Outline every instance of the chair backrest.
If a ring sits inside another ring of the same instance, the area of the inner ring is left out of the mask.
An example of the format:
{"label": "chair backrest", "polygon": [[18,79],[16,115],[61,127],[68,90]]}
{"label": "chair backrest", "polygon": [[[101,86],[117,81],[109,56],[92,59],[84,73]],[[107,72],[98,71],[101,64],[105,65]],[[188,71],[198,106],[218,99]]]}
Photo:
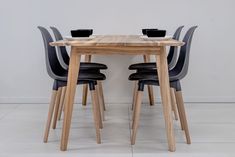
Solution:
{"label": "chair backrest", "polygon": [[38,28],[40,31],[41,32],[44,44],[45,52],[46,65],[47,71],[50,77],[52,77],[54,79],[58,78],[58,75],[59,77],[61,73],[65,71],[61,65],[59,61],[57,56],[55,47],[49,45],[51,44],[48,43],[53,42],[53,40],[50,34],[47,29],[43,28],[45,27],[38,26]]}
{"label": "chair backrest", "polygon": [[194,26],[190,28],[186,33],[184,37],[183,42],[186,44],[182,46],[180,50],[179,57],[175,67],[174,66],[173,72],[174,70],[177,74],[177,79],[181,79],[185,77],[188,71],[189,62],[189,58],[191,45],[192,40],[195,29],[199,26]]}
{"label": "chair backrest", "polygon": [[[67,68],[68,68],[69,62],[70,59],[65,46],[59,46],[58,49],[58,57],[61,62],[63,65],[64,66]],[[52,30],[55,37],[56,41],[63,40],[63,38],[59,30],[55,27],[50,27]],[[65,66],[64,64],[65,62]]]}
{"label": "chair backrest", "polygon": [[[167,57],[168,65],[169,69],[171,69],[176,65],[178,54],[178,47],[176,46],[171,46],[169,52],[168,56]],[[184,26],[179,26],[181,27],[178,27],[173,36],[173,39],[178,40],[179,40],[181,32]]]}

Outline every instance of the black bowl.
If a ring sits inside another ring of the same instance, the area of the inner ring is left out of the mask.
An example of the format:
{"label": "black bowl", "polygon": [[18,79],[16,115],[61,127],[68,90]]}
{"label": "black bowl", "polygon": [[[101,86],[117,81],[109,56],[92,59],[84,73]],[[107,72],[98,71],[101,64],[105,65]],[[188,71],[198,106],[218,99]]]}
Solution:
{"label": "black bowl", "polygon": [[142,34],[145,35],[146,35],[148,30],[159,30],[157,29],[142,29]]}
{"label": "black bowl", "polygon": [[147,30],[146,35],[149,37],[165,37],[166,33],[166,30]]}
{"label": "black bowl", "polygon": [[71,36],[74,37],[88,37],[93,34],[93,29],[79,29],[77,30],[71,30]]}

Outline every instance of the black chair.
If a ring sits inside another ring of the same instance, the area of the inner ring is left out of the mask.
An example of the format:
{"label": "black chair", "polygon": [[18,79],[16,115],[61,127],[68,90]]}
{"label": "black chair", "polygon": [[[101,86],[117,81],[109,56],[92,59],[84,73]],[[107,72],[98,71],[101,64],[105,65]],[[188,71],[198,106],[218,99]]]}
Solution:
{"label": "black chair", "polygon": [[[61,64],[65,69],[68,69],[69,63],[70,58],[68,54],[65,46],[59,46],[58,48],[57,46],[58,53],[58,57]],[[98,63],[90,62],[91,58],[91,55],[86,55],[85,58],[85,62],[81,62],[80,65],[81,68],[87,67],[85,68],[97,68],[101,70],[103,70],[107,69],[107,66],[103,64]],[[63,38],[59,30],[55,27],[50,27],[53,32],[53,33],[55,37],[56,41],[63,40]],[[104,101],[103,92],[102,84],[99,81],[98,83],[98,87],[100,91],[100,94],[102,106],[101,106],[103,111],[104,110],[106,109]],[[82,105],[85,106],[87,102],[87,85],[84,85],[83,88],[83,96]],[[103,115],[102,117],[104,120],[104,114],[101,115]]]}
{"label": "black chair", "polygon": [[[60,97],[61,88],[66,86],[67,82],[68,70],[64,69],[59,62],[57,56],[55,47],[50,46],[49,42],[53,42],[53,40],[49,32],[43,27],[39,26],[38,28],[40,31],[42,35],[44,43],[46,60],[46,65],[47,71],[50,77],[54,80],[53,89],[48,115],[44,137],[44,142],[47,142],[51,124],[52,116],[57,117],[54,115],[58,115],[58,104]],[[105,80],[105,78],[106,78],[104,74],[100,73],[99,69],[91,69],[83,67],[83,69],[81,66],[77,82],[77,84],[88,84],[91,92],[93,104],[95,128],[96,128],[97,143],[101,143],[100,134],[100,130],[98,129],[102,128],[102,123],[100,109],[97,96],[98,94],[96,89],[97,81]],[[58,118],[54,118],[56,122],[56,120]]]}
{"label": "black chair", "polygon": [[[149,59],[151,58],[147,59],[147,56],[145,56],[145,63],[139,63],[133,64],[129,66],[129,70],[134,70],[141,71],[143,68],[146,72],[147,69],[156,69],[156,62],[146,62],[146,60],[151,60]],[[178,54],[178,47],[176,46],[171,46],[167,57],[169,69],[172,69],[175,65],[177,60]],[[177,28],[173,36],[173,39],[178,40],[179,40],[181,32],[184,26],[181,26]],[[148,86],[149,99],[150,105],[153,105],[154,103],[153,91],[151,86]],[[135,94],[137,90],[137,83],[135,83],[134,91],[134,95],[133,99],[132,108],[133,110],[134,101],[136,96]],[[174,110],[175,116],[176,121],[178,118],[176,110]],[[174,109],[176,107],[172,108]]]}
{"label": "black chair", "polygon": [[[189,144],[191,143],[186,116],[183,99],[182,95],[181,88],[180,80],[184,78],[186,75],[188,71],[189,61],[189,57],[191,45],[192,40],[194,32],[197,27],[198,26],[194,26],[189,29],[186,34],[183,40],[184,43],[185,41],[185,45],[181,47],[178,60],[175,66],[172,70],[169,71],[170,87],[175,89],[176,102],[178,107],[179,114],[182,128],[185,132],[187,143]],[[129,76],[129,80],[134,81],[138,81],[138,95],[137,99],[140,100],[135,104],[134,111],[133,127],[132,140],[132,144],[136,143],[135,142],[138,125],[141,106],[141,94],[144,90],[144,86],[147,85],[152,85],[159,86],[159,82],[156,69],[149,70],[149,69],[145,72],[142,68],[142,70]]]}
{"label": "black chair", "polygon": [[[69,63],[70,58],[68,54],[65,46],[59,46],[58,48],[57,46],[58,53],[58,57],[62,67],[66,69],[68,69]],[[85,58],[85,62],[80,62],[80,68],[98,69],[102,70],[106,70],[107,68],[108,67],[104,64],[91,62],[90,63],[91,57],[90,55],[86,55]],[[104,112],[106,110],[104,98],[102,84],[99,80],[97,84],[98,87],[97,87],[99,91],[99,97],[101,105],[100,104],[102,116],[103,121],[105,119]],[[82,105],[86,107],[87,101],[88,85],[84,83],[83,88]],[[53,32],[56,41],[63,40],[63,38],[59,30],[55,27],[50,27]],[[63,106],[61,105],[60,104],[58,120],[60,120]],[[62,88],[62,92],[61,97],[62,101],[64,98],[65,88]]]}

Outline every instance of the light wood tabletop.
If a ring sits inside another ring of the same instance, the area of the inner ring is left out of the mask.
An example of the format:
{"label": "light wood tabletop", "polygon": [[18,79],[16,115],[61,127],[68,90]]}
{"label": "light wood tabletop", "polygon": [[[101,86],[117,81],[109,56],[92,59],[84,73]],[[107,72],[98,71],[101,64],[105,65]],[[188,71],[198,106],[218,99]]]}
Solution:
{"label": "light wood tabletop", "polygon": [[143,38],[143,36],[141,35],[98,35],[94,36],[91,37],[94,37],[88,40],[78,40],[64,40],[53,42],[49,45],[54,46],[79,46],[77,47],[90,46],[102,47],[109,46],[122,46],[120,47],[127,46],[134,46],[138,47],[147,46],[180,46],[184,45],[184,43],[173,39],[163,40],[158,40]]}
{"label": "light wood tabletop", "polygon": [[50,43],[51,46],[70,46],[71,50],[69,68],[67,88],[66,92],[65,105],[64,117],[62,134],[61,141],[61,150],[63,151],[67,150],[68,141],[71,122],[72,113],[77,82],[79,71],[81,55],[113,55],[117,54],[122,55],[154,55],[156,58],[157,69],[159,78],[160,88],[166,129],[168,144],[169,151],[175,151],[175,138],[174,133],[173,122],[171,112],[171,102],[169,80],[168,68],[166,48],[168,46],[181,46],[185,44],[181,41],[177,41],[172,39],[159,41],[155,40],[150,40],[144,39],[139,35],[98,35],[93,38],[89,40],[78,40],[74,41],[64,40]]}

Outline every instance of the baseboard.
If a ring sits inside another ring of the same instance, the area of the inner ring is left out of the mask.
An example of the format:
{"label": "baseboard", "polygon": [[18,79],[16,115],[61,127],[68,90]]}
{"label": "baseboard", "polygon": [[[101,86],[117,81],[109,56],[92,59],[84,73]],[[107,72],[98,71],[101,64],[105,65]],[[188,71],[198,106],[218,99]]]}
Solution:
{"label": "baseboard", "polygon": [[[36,98],[30,97],[0,97],[0,104],[40,104],[47,103],[49,102],[49,98],[43,97],[34,97]],[[231,103],[235,102],[235,97],[185,97],[184,100],[187,103],[227,103]],[[119,98],[115,97],[107,97],[106,99],[105,97],[105,102],[109,104],[114,104],[119,103],[124,104],[122,103],[128,104],[132,102],[132,98],[128,97],[123,97]],[[78,98],[75,99],[75,103],[81,103],[81,98],[76,97]],[[143,103],[147,103],[148,102],[148,98],[146,97],[143,98]],[[160,98],[156,98],[155,100],[156,102],[160,102]],[[90,98],[88,98],[88,103],[90,103]]]}

